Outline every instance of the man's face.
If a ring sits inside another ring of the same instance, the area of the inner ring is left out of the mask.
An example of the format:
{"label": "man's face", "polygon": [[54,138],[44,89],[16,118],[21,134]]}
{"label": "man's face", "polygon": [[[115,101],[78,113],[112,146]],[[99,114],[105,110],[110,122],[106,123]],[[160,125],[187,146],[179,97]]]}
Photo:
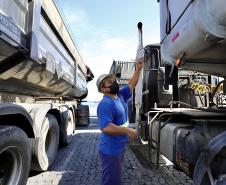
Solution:
{"label": "man's face", "polygon": [[101,88],[101,91],[104,93],[109,93],[110,91],[110,89],[108,87],[112,85],[115,80],[113,79],[115,78],[109,77],[105,79]]}
{"label": "man's face", "polygon": [[115,81],[112,77],[109,77],[105,79],[103,83],[102,87],[108,87],[113,84],[114,80]]}

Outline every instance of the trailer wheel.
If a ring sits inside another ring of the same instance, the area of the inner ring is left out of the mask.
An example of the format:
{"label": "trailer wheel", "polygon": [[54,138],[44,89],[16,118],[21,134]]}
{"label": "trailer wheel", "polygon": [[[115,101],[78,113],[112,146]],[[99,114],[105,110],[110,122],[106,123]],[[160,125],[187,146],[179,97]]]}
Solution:
{"label": "trailer wheel", "polygon": [[64,120],[63,127],[61,132],[62,136],[61,145],[64,146],[69,145],[71,143],[73,135],[75,128],[75,122],[73,114],[73,113],[70,109],[66,111],[63,114],[64,119],[62,120]]}
{"label": "trailer wheel", "polygon": [[0,184],[3,185],[7,184],[8,185],[22,185],[26,184],[30,169],[30,167],[31,153],[27,135],[24,132],[24,131],[19,128],[11,126],[0,126]]}
{"label": "trailer wheel", "polygon": [[89,119],[90,115],[89,110],[89,106],[87,105],[78,105],[77,110],[77,119],[76,121],[77,125],[86,126],[88,126],[90,122],[90,117]]}
{"label": "trailer wheel", "polygon": [[70,144],[70,143],[72,139],[73,134],[75,129],[75,125],[73,113],[71,110],[68,110],[67,123],[66,127],[66,131],[67,135],[66,133],[66,139],[65,137],[66,141],[65,144]]}
{"label": "trailer wheel", "polygon": [[193,177],[193,184],[196,185],[221,185],[226,184],[226,131],[218,135],[210,141],[207,147],[200,155],[197,161],[194,172]]}
{"label": "trailer wheel", "polygon": [[39,142],[34,144],[33,148],[35,148],[35,158],[33,162],[32,163],[32,168],[33,170],[42,171],[46,171],[53,162],[57,154],[59,145],[59,128],[57,120],[55,116],[48,114],[47,114],[44,120],[41,130],[41,136],[39,140]]}

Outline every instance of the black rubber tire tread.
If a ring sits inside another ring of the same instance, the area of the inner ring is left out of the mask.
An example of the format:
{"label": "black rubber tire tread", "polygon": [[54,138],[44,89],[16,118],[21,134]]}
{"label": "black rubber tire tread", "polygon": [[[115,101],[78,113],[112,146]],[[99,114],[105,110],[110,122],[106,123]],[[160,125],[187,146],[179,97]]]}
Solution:
{"label": "black rubber tire tread", "polygon": [[[42,125],[41,132],[41,136],[38,142],[34,143],[31,143],[33,149],[31,149],[35,152],[33,157],[31,166],[32,170],[39,171],[44,171],[48,170],[49,166],[54,162],[56,156],[57,156],[59,145],[59,128],[58,123],[56,117],[50,114],[47,114]],[[46,149],[46,142],[48,146]]]}
{"label": "black rubber tire tread", "polygon": [[[89,116],[90,118],[89,111],[89,106],[87,105],[78,105],[77,110],[78,108],[78,112],[79,112],[76,118],[76,124],[82,126],[88,126],[90,122]],[[85,116],[80,116],[79,113],[81,113],[85,114]]]}
{"label": "black rubber tire tread", "polygon": [[[13,184],[14,185],[25,185],[27,181],[30,170],[31,155],[31,151],[27,135],[26,134],[23,130],[17,127],[13,126],[0,126],[0,154],[8,148],[9,150],[9,147],[17,148],[19,153],[22,160],[21,165],[22,163],[21,169],[21,173],[16,184]],[[12,185],[12,183],[8,182],[5,183],[11,185]],[[11,180],[11,182],[13,177],[7,177]]]}
{"label": "black rubber tire tread", "polygon": [[75,118],[74,113],[70,108],[69,110],[69,114],[71,118],[71,122],[73,123],[73,129],[72,133],[74,133],[75,129]]}
{"label": "black rubber tire tread", "polygon": [[[72,140],[73,135],[75,128],[75,122],[73,114],[73,113],[69,108],[69,110],[63,113],[64,118],[65,117],[64,121],[65,119],[65,123],[62,124],[64,124],[62,132],[63,132],[62,135],[63,133],[63,138],[61,142],[61,146],[66,146],[70,144]],[[68,131],[68,127],[71,127],[69,131],[69,134]],[[71,125],[72,124],[74,125]]]}

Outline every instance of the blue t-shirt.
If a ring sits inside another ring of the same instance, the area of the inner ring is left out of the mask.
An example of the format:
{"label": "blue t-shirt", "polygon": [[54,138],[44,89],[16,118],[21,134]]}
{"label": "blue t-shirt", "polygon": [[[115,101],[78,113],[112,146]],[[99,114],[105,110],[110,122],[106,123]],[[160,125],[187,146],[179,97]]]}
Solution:
{"label": "blue t-shirt", "polygon": [[[108,96],[104,96],[98,106],[97,111],[98,120],[99,120],[100,129],[102,129],[106,127],[111,123],[112,123],[118,126],[122,125],[128,121],[128,113],[127,100],[131,97],[131,93],[130,89],[128,85],[127,85],[119,89],[118,99],[113,99],[112,97]],[[127,135],[123,135],[115,136],[108,134],[102,132],[100,135],[99,150],[103,153],[109,155],[116,155],[122,153],[125,149],[125,147],[128,142],[128,137]]]}

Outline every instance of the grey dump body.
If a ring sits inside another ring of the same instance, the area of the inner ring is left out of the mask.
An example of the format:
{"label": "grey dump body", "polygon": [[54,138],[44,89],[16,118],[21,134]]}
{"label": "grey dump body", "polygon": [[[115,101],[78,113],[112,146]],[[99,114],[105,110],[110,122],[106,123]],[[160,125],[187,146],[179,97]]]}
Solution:
{"label": "grey dump body", "polygon": [[30,169],[40,171],[46,171],[53,162],[57,154],[59,146],[63,146],[67,145],[71,142],[75,127],[75,112],[77,108],[78,102],[86,97],[88,92],[87,83],[94,77],[90,69],[85,65],[62,15],[58,6],[54,0],[0,0],[0,142],[0,160],[5,162],[0,168],[1,173],[0,178],[0,182],[11,185],[26,184]]}
{"label": "grey dump body", "polygon": [[43,1],[39,0],[27,1],[29,0],[0,0],[0,29],[1,33],[0,38],[0,91],[17,94],[47,97],[53,97],[84,98],[87,93],[87,81],[93,78],[93,74],[84,63],[81,57],[69,31],[54,1],[50,0]]}

